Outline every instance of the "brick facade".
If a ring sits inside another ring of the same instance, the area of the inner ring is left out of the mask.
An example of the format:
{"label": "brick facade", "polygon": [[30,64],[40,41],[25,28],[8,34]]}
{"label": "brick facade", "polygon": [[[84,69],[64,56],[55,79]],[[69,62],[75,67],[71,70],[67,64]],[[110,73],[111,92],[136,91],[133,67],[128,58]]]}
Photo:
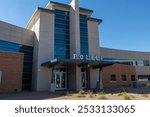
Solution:
{"label": "brick facade", "polygon": [[[117,86],[131,86],[133,85],[133,81],[131,80],[131,76],[136,76],[136,71],[134,66],[122,65],[116,64],[118,65],[114,65],[106,67],[103,69],[103,81],[104,87]],[[110,79],[111,75],[115,75],[116,77],[116,81],[111,81]],[[127,80],[125,81],[123,81],[121,77],[123,75],[125,75]]]}
{"label": "brick facade", "polygon": [[20,53],[14,53],[4,52],[0,52],[0,71],[2,71],[2,74],[0,88],[0,92],[14,92],[15,90],[20,91],[21,91],[22,85],[22,79],[23,65],[23,61],[24,55]]}

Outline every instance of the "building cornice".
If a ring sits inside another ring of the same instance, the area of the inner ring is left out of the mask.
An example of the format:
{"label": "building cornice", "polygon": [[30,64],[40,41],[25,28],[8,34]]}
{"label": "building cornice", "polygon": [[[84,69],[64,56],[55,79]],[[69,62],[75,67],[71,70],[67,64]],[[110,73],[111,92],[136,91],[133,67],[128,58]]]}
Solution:
{"label": "building cornice", "polygon": [[[67,4],[56,2],[52,1],[48,3],[50,4],[54,4],[59,5],[64,7],[71,8],[71,6]],[[93,13],[93,10],[84,8],[79,7],[81,8],[78,9],[84,11],[88,12]]]}
{"label": "building cornice", "polygon": [[88,20],[94,21],[100,23],[98,24],[102,23],[102,21],[104,20],[100,19],[89,17]]}
{"label": "building cornice", "polygon": [[44,12],[50,13],[54,13],[54,11],[49,9],[38,7],[33,14],[30,19],[27,25],[26,24],[26,29],[30,29],[31,28],[35,18],[41,11]]}

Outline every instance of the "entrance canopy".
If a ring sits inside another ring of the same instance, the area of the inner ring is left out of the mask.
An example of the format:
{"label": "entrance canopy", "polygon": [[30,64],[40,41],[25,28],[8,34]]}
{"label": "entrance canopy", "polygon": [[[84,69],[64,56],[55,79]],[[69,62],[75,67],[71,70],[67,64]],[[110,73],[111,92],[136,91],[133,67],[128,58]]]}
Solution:
{"label": "entrance canopy", "polygon": [[128,65],[127,62],[123,61],[125,62],[117,61],[112,61],[108,60],[110,61],[102,60],[99,61],[95,60],[87,60],[73,59],[55,59],[48,61],[41,64],[43,66],[51,68],[52,67],[55,65],[59,64],[60,63],[65,63],[69,64],[70,63],[74,63],[78,64],[79,67],[85,65],[89,64],[89,65],[93,67],[93,69],[98,69],[98,68],[102,69],[103,67],[110,66],[114,64],[124,64]]}

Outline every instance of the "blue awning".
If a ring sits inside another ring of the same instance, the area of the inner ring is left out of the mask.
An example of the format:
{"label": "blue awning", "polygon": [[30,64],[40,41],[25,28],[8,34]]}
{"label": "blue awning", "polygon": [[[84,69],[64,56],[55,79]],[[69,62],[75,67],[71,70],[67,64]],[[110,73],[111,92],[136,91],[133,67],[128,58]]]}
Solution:
{"label": "blue awning", "polygon": [[84,64],[82,65],[87,64],[88,64],[94,67],[93,68],[93,69],[100,68],[108,66],[115,64],[127,64],[124,62],[117,61],[119,62],[115,61],[111,61],[101,60],[100,61],[94,60],[87,60],[73,59],[52,59],[52,60],[45,62],[40,65],[44,66],[51,67],[60,63],[71,63]]}

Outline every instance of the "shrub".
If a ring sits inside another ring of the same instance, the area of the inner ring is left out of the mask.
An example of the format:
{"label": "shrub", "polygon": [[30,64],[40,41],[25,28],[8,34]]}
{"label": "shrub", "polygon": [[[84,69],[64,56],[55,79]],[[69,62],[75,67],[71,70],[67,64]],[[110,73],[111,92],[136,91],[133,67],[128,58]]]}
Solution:
{"label": "shrub", "polygon": [[122,92],[118,94],[118,96],[122,96],[126,95],[126,92]]}
{"label": "shrub", "polygon": [[99,99],[102,100],[106,100],[109,99],[105,96],[100,96]]}
{"label": "shrub", "polygon": [[131,95],[130,96],[131,98],[135,98],[135,96]]}
{"label": "shrub", "polygon": [[150,96],[148,94],[144,94],[141,96],[148,98]]}
{"label": "shrub", "polygon": [[88,93],[91,99],[92,97],[93,99],[93,92],[92,91],[88,91]]}
{"label": "shrub", "polygon": [[78,94],[78,97],[85,97],[85,91],[81,90],[80,90]]}
{"label": "shrub", "polygon": [[128,95],[124,95],[124,99],[127,100],[131,100],[131,97]]}
{"label": "shrub", "polygon": [[100,95],[104,95],[106,93],[103,91],[97,93]]}
{"label": "shrub", "polygon": [[67,92],[66,96],[70,97],[71,95],[72,97],[72,94],[68,92]]}

